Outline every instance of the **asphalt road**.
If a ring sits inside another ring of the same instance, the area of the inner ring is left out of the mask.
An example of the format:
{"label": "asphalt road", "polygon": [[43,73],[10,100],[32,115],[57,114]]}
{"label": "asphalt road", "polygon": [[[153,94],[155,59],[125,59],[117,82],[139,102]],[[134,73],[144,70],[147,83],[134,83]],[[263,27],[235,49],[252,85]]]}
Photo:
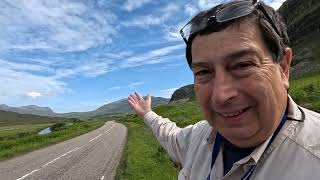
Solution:
{"label": "asphalt road", "polygon": [[12,159],[0,162],[0,180],[39,180],[55,180],[59,179],[64,180],[105,180],[114,179],[117,167],[118,167],[125,143],[126,143],[127,130],[125,126],[121,124],[113,122],[107,122],[105,125],[98,129],[83,135],[46,148],[41,149]]}

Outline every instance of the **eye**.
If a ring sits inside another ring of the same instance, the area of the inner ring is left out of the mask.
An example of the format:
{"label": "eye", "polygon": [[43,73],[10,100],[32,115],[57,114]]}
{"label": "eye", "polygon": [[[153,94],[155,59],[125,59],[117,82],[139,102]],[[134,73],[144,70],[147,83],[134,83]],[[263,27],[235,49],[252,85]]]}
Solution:
{"label": "eye", "polygon": [[232,69],[239,70],[243,70],[248,69],[248,68],[253,66],[254,64],[251,62],[242,62],[235,64],[232,68]]}
{"label": "eye", "polygon": [[195,82],[198,83],[203,84],[209,82],[213,77],[213,72],[209,70],[203,69],[204,70],[199,70],[194,72],[194,74]]}
{"label": "eye", "polygon": [[194,76],[195,75],[196,76],[202,76],[207,75],[211,72],[207,70],[202,70],[195,72]]}

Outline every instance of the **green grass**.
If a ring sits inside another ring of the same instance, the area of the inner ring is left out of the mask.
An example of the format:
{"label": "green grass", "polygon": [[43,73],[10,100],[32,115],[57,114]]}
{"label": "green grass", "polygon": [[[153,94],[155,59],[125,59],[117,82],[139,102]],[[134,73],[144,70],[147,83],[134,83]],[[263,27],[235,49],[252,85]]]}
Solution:
{"label": "green grass", "polygon": [[309,77],[301,79],[296,80],[292,80],[290,83],[290,89],[289,93],[293,98],[296,103],[304,107],[308,108],[312,110],[320,113],[320,75],[316,75],[316,76]]}
{"label": "green grass", "polygon": [[[42,129],[48,127],[49,124],[22,125],[18,126],[17,125],[11,126],[2,126],[0,129],[0,160],[6,159],[29,152],[33,150],[37,149],[69,139],[80,135],[98,128],[102,126],[106,122],[99,120],[94,120],[92,121],[80,121],[72,123],[73,124],[68,123],[68,126],[65,127],[46,135],[38,135],[37,132]],[[10,130],[11,128],[13,128],[11,133]]]}
{"label": "green grass", "polygon": [[39,132],[39,131],[48,127],[49,127],[55,123],[47,123],[45,124],[41,124],[25,125],[21,125],[1,126],[0,129],[0,139],[7,137],[12,137],[19,134],[24,133],[34,133]]}
{"label": "green grass", "polygon": [[[166,180],[177,179],[179,169],[179,165],[173,163],[157,141],[153,136],[151,130],[144,124],[143,120],[135,115],[125,115],[127,116],[118,117],[117,121],[124,124],[128,127],[128,140],[124,154],[123,160],[121,163],[120,171],[117,178],[121,180],[126,179],[134,180],[137,179],[145,179]],[[290,83],[290,93],[293,98],[298,104],[313,110],[320,112],[320,75],[319,75],[297,80],[292,80]],[[156,107],[154,111],[160,115],[168,118],[172,121],[176,122],[178,126],[183,127],[197,122],[203,118],[198,105],[196,102],[179,102]]]}

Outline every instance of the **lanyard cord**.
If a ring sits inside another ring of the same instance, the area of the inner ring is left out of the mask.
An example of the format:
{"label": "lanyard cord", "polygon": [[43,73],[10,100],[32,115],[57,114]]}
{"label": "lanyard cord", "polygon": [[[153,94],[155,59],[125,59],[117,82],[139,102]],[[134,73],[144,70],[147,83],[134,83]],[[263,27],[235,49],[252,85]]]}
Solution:
{"label": "lanyard cord", "polygon": [[219,152],[222,139],[222,135],[221,137],[220,133],[217,132],[216,134],[214,146],[213,145],[212,159],[211,164],[211,168],[207,177],[206,180],[210,180],[210,177],[213,166],[217,157]]}
{"label": "lanyard cord", "polygon": [[[206,180],[210,180],[210,177],[212,169],[218,155],[220,148],[220,146],[222,142],[222,137],[218,131],[215,138],[215,142],[213,146],[212,156],[211,167],[210,171],[206,179]],[[264,151],[266,151],[273,141],[277,135],[280,131],[283,126],[284,125],[287,118],[287,107],[285,113],[286,114],[284,114],[280,123],[275,131],[268,144]],[[256,164],[249,169],[241,179],[242,180],[249,180],[253,173],[256,167]]]}

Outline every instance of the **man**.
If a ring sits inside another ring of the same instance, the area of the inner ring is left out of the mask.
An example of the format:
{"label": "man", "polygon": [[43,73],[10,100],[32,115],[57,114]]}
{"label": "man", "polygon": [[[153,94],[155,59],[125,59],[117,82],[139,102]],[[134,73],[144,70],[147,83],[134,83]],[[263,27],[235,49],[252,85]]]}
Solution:
{"label": "man", "polygon": [[179,180],[188,179],[192,180],[219,179],[237,180],[241,179],[276,180],[309,179],[320,180],[320,114],[296,105],[288,94],[289,86],[289,69],[292,57],[285,25],[281,17],[275,10],[261,2],[241,0],[219,5],[197,15],[181,30],[181,34],[186,43],[186,54],[189,65],[194,75],[194,90],[206,120],[184,128],[179,128],[173,122],[158,115],[151,110],[151,99],[149,94],[145,101],[138,93],[129,96],[128,101],[139,116],[143,117],[146,124],[150,126],[158,140],[174,160],[181,163],[182,169],[179,174]]}

